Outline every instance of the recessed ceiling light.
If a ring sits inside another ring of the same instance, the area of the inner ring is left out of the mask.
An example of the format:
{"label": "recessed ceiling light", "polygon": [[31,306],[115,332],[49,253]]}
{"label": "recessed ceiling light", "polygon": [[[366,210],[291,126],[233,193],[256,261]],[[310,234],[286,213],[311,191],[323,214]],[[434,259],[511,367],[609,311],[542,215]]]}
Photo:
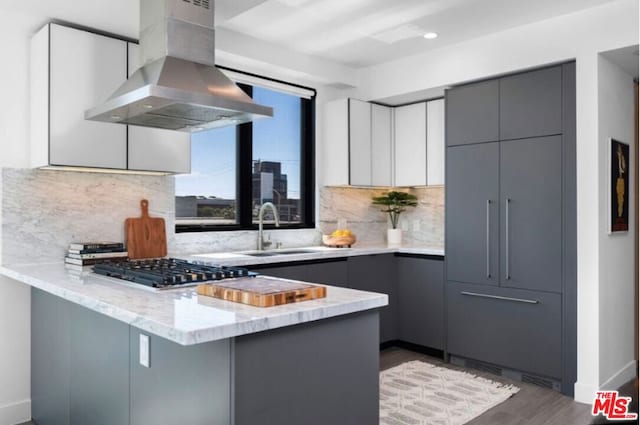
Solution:
{"label": "recessed ceiling light", "polygon": [[423,37],[426,39],[434,39],[438,37],[438,34],[434,32],[427,32],[429,33],[425,33]]}

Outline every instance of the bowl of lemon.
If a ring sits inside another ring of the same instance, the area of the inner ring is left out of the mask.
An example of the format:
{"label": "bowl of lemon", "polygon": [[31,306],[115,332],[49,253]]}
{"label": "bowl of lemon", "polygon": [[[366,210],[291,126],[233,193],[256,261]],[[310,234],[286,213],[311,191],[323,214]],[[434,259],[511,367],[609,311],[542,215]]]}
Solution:
{"label": "bowl of lemon", "polygon": [[343,248],[350,248],[356,242],[356,238],[354,234],[348,229],[339,229],[328,235],[323,235],[322,239],[325,246]]}

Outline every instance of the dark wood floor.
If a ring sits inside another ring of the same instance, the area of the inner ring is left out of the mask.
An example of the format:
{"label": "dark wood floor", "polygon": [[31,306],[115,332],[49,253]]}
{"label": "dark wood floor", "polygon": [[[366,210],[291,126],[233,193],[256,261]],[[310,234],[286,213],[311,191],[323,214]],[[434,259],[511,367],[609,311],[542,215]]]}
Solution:
{"label": "dark wood floor", "polygon": [[[480,371],[472,370],[473,373],[502,383],[510,383],[519,387],[520,391],[508,400],[493,408],[471,421],[466,425],[587,425],[593,423],[607,423],[595,420],[590,414],[590,405],[576,403],[572,399],[554,391],[529,384],[515,381]],[[445,363],[440,359],[398,348],[390,348],[381,353],[380,368],[384,370],[408,361],[421,360],[458,370],[466,369]],[[632,411],[637,411],[637,399],[638,385],[636,380],[619,389],[622,394],[634,397],[634,405]],[[32,421],[20,425],[35,425]]]}
{"label": "dark wood floor", "polygon": [[[466,425],[588,425],[593,419],[590,414],[590,406],[574,402],[572,399],[554,391],[533,385],[514,381],[505,378],[480,371],[472,370],[474,374],[503,383],[511,383],[519,387],[520,391],[511,398],[486,412]],[[397,348],[392,348],[383,351],[381,355],[381,370],[386,369],[408,361],[421,360],[458,370],[466,370],[463,368],[443,363],[442,360],[417,353]]]}

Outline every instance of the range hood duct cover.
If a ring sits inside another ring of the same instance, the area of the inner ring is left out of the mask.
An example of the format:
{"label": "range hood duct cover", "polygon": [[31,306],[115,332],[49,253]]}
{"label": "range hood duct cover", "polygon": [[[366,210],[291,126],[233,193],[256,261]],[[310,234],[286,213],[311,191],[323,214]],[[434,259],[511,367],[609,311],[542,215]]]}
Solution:
{"label": "range hood duct cover", "polygon": [[256,104],[250,97],[223,73],[215,67],[215,38],[213,1],[201,0],[140,0],[140,39],[142,66],[103,104],[85,112],[85,118],[91,120],[139,126],[191,132],[248,122],[260,118],[273,116],[272,108]]}

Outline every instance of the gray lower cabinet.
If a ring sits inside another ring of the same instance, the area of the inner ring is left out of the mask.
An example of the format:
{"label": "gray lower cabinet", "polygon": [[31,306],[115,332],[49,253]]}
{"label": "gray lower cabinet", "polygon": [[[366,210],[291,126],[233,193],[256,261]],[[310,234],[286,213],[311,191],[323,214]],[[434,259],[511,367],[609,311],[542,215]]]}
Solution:
{"label": "gray lower cabinet", "polygon": [[563,133],[562,116],[562,77],[562,66],[553,67],[517,74],[500,79],[500,140],[506,140],[557,134]]}
{"label": "gray lower cabinet", "polygon": [[447,160],[446,203],[447,207],[446,224],[447,274],[449,280],[497,285],[499,281],[499,210],[500,194],[499,190],[500,174],[500,144],[496,142],[452,147],[447,149]]}
{"label": "gray lower cabinet", "polygon": [[70,357],[70,425],[91,424],[102,425],[117,424],[129,424],[129,360],[130,356],[129,341],[129,325],[73,304],[70,307],[70,340],[71,344]]}
{"label": "gray lower cabinet", "polygon": [[[227,339],[189,346],[182,346],[159,337],[149,335],[149,350],[150,368],[144,367],[139,362],[139,347],[140,333],[148,335],[135,328],[131,328],[130,338],[131,350],[130,371],[131,377],[130,414],[130,425],[174,425],[178,424],[201,425],[231,425],[231,398],[230,391],[232,380],[231,340]],[[125,424],[129,422],[106,422],[103,424]]]}
{"label": "gray lower cabinet", "polygon": [[291,263],[285,263],[281,265],[276,264],[252,266],[248,268],[264,275],[287,279],[307,281],[307,282],[339,286],[347,286],[347,262],[346,258],[339,258],[325,261],[306,261]]}
{"label": "gray lower cabinet", "polygon": [[445,99],[446,111],[445,117],[446,121],[446,145],[451,146],[474,143],[489,142],[499,140],[499,126],[500,110],[499,105],[500,93],[498,80],[491,80],[460,86],[447,90]]}
{"label": "gray lower cabinet", "polygon": [[172,425],[183,423],[193,425],[231,425],[231,340],[225,340],[185,347],[155,336],[150,336],[150,368],[139,365],[139,336],[143,332],[124,323],[69,302],[34,288],[32,292],[32,360],[32,417],[35,422],[42,425]]}
{"label": "gray lower cabinet", "polygon": [[356,256],[348,258],[348,283],[344,285],[352,289],[382,293],[387,294],[389,298],[389,304],[379,309],[380,313],[380,343],[390,342],[399,339],[397,314],[398,316],[398,292],[396,260],[392,254],[385,255],[376,255]]}
{"label": "gray lower cabinet", "polygon": [[71,348],[69,303],[59,298],[46,294],[40,290],[32,289],[31,294],[31,382],[32,417],[36,423],[51,425],[68,425],[70,421],[70,354]]}
{"label": "gray lower cabinet", "polygon": [[32,289],[32,416],[37,423],[49,425],[80,425],[89,424],[104,425],[129,423],[129,327],[125,324],[75,305],[39,290]]}
{"label": "gray lower cabinet", "polygon": [[440,259],[429,259],[404,256],[400,255],[397,259],[398,291],[398,315],[400,339],[406,342],[440,350],[444,350],[444,261]]}
{"label": "gray lower cabinet", "polygon": [[[377,425],[379,421],[379,320],[377,311],[368,311],[227,339],[188,346],[179,345],[36,289],[32,289],[32,409],[34,421],[41,425],[254,425],[259,424],[304,425],[348,424]],[[140,335],[149,336],[149,367],[140,365]]]}
{"label": "gray lower cabinet", "polygon": [[450,354],[482,361],[522,371],[557,379],[562,377],[561,341],[562,337],[561,318],[562,298],[560,294],[504,288],[482,285],[447,282],[447,349]]}
{"label": "gray lower cabinet", "polygon": [[[235,339],[235,381],[234,385],[235,425],[317,425],[340,424],[379,425],[379,385],[378,314],[375,310],[355,314],[242,336]],[[185,420],[174,423],[191,424]]]}

